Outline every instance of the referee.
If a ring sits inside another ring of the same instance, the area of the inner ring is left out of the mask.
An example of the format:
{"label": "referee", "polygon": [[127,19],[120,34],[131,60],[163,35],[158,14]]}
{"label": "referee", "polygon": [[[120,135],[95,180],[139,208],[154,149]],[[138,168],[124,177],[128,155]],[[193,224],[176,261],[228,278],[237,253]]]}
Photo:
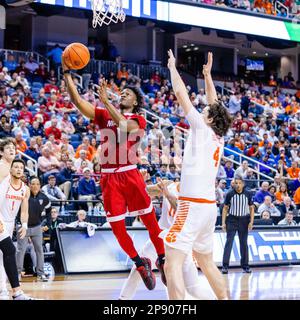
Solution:
{"label": "referee", "polygon": [[250,191],[244,188],[244,182],[241,176],[236,176],[234,179],[234,184],[233,189],[229,190],[225,197],[224,206],[222,214],[222,229],[227,232],[227,237],[223,257],[223,262],[222,273],[227,275],[229,264],[230,256],[235,235],[237,231],[238,233],[240,245],[241,262],[241,266],[244,272],[251,273],[249,266],[248,249],[248,245],[247,241],[248,235],[248,230],[252,230],[254,217],[254,205],[252,199],[252,195]]}
{"label": "referee", "polygon": [[18,235],[17,240],[17,263],[18,273],[20,274],[23,269],[24,259],[25,252],[28,245],[28,237],[32,240],[37,259],[37,266],[36,270],[37,274],[37,280],[44,282],[48,281],[48,280],[44,273],[44,262],[43,243],[43,239],[41,223],[41,216],[44,209],[50,209],[51,204],[48,198],[44,193],[40,192],[41,186],[40,181],[38,177],[31,177],[30,182],[30,188],[31,194],[29,200],[29,212],[28,227],[25,238],[21,239]]}

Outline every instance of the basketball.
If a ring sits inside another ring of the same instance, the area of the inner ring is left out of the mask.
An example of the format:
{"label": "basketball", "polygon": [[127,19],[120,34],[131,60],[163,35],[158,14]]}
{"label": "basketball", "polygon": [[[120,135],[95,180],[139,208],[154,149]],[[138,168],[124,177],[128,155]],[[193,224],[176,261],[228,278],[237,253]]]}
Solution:
{"label": "basketball", "polygon": [[62,56],[67,66],[71,69],[75,69],[75,70],[84,68],[89,62],[90,60],[90,54],[88,48],[84,45],[80,43],[71,43],[71,44],[67,46],[63,52]]}

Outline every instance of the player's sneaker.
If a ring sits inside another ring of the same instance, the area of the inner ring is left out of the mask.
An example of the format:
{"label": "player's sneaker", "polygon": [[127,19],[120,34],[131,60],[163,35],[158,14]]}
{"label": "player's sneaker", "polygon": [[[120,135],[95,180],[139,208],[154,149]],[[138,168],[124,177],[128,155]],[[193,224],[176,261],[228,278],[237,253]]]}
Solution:
{"label": "player's sneaker", "polygon": [[40,300],[35,298],[34,298],[27,295],[22,291],[21,290],[17,292],[16,295],[13,295],[13,300]]}
{"label": "player's sneaker", "polygon": [[137,268],[138,273],[139,272],[142,279],[147,289],[152,290],[155,288],[156,282],[156,278],[153,272],[152,271],[151,264],[151,260],[147,258],[143,257],[140,259],[143,261],[144,265]]}
{"label": "player's sneaker", "polygon": [[164,285],[167,286],[167,282],[166,277],[164,270],[164,263],[161,264],[159,261],[159,258],[157,258],[156,263],[155,263],[157,268],[159,271],[161,275],[161,279]]}
{"label": "player's sneaker", "polygon": [[49,279],[48,278],[45,274],[40,274],[42,275],[37,275],[37,281],[42,282],[48,282]]}
{"label": "player's sneaker", "polygon": [[0,300],[9,300],[9,291],[6,289],[4,289],[0,291]]}

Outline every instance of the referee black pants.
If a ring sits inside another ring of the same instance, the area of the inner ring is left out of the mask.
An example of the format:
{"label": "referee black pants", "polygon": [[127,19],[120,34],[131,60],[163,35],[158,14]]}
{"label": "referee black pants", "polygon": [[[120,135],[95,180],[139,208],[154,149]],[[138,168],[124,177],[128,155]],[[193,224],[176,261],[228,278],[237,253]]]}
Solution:
{"label": "referee black pants", "polygon": [[240,246],[241,262],[241,266],[243,269],[249,267],[248,246],[247,240],[248,238],[248,227],[250,220],[250,215],[242,217],[237,217],[232,215],[228,215],[226,219],[226,227],[227,237],[223,257],[223,267],[228,268],[229,264],[230,256],[234,239],[236,232],[238,232]]}

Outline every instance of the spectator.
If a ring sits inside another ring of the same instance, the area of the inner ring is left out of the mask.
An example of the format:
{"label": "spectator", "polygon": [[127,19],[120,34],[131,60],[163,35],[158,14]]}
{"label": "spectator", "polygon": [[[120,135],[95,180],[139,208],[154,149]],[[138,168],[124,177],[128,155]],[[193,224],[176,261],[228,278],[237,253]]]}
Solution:
{"label": "spectator", "polygon": [[29,124],[31,124],[33,120],[33,116],[31,112],[29,110],[28,112],[28,107],[27,105],[23,105],[21,110],[19,114],[19,120],[23,120]]}
{"label": "spectator", "polygon": [[275,206],[272,202],[271,196],[267,196],[264,198],[264,202],[258,207],[258,213],[262,214],[261,213],[266,210],[270,212],[271,216],[277,217],[281,216],[281,214],[280,212]]}
{"label": "spectator", "polygon": [[117,78],[119,82],[120,82],[125,79],[126,81],[128,78],[128,73],[126,69],[126,66],[122,66],[122,67],[117,73]]}
{"label": "spectator", "polygon": [[84,118],[81,116],[79,116],[74,126],[75,128],[75,133],[77,133],[81,135],[81,136],[86,133],[87,133],[87,127],[85,123],[84,122]]}
{"label": "spectator", "polygon": [[295,212],[293,211],[297,209],[296,208],[292,203],[291,198],[288,196],[287,196],[283,198],[283,203],[280,204],[279,207],[278,207],[281,213],[281,216],[285,216],[286,212],[290,211]]}
{"label": "spectator", "polygon": [[34,60],[33,56],[30,56],[28,61],[26,62],[25,66],[26,70],[27,68],[31,74],[34,74],[35,72],[39,67],[39,66]]}
{"label": "spectator", "polygon": [[[30,144],[28,148],[25,152],[25,154],[36,161],[38,161],[38,158],[42,155],[38,152],[37,148],[36,139],[36,137],[32,137],[31,139],[30,137]],[[30,161],[29,159],[28,161]]]}
{"label": "spectator", "polygon": [[61,64],[61,59],[63,51],[59,46],[59,44],[56,44],[52,50],[51,50],[47,53],[47,57],[52,59],[53,65],[56,71],[58,70],[58,66],[62,65]]}
{"label": "spectator", "polygon": [[238,111],[239,113],[241,109],[241,98],[239,94],[235,93],[234,93],[230,96],[229,103],[229,111],[231,115],[235,115]]}
{"label": "spectator", "polygon": [[65,195],[67,200],[69,199],[72,183],[77,179],[73,179],[73,175],[76,171],[74,166],[73,164],[73,160],[70,159],[66,161],[66,167],[61,170],[57,176],[57,180],[59,187],[63,192]]}
{"label": "spectator", "polygon": [[286,169],[286,170],[288,174],[288,178],[293,179],[297,179],[299,175],[300,171],[300,168],[298,167],[298,163],[297,161],[293,161],[291,167]]}
{"label": "spectator", "polygon": [[68,113],[64,113],[63,115],[63,119],[61,120],[60,127],[61,132],[66,134],[69,135],[73,134],[75,133],[75,129],[72,122],[71,123],[69,115]]}
{"label": "spectator", "polygon": [[56,186],[56,177],[53,175],[49,175],[48,180],[48,184],[43,186],[42,189],[42,190],[52,203],[57,203],[57,205],[61,205],[62,204],[61,201],[65,201],[66,200],[66,196],[58,186]]}
{"label": "spectator", "polygon": [[43,125],[37,121],[33,121],[32,126],[29,127],[29,133],[31,137],[35,137],[39,136],[43,137],[44,135]]}
{"label": "spectator", "polygon": [[77,218],[78,218],[77,220],[66,225],[66,227],[73,228],[78,228],[76,227],[84,228],[88,228],[88,235],[90,236],[94,235],[94,232],[90,233],[89,227],[90,228],[94,229],[93,230],[97,229],[97,225],[85,221],[86,219],[86,211],[82,210],[79,210],[76,214]]}
{"label": "spectator", "polygon": [[236,169],[235,174],[235,175],[240,176],[244,178],[245,178],[246,175],[249,168],[249,165],[247,160],[245,160],[241,163],[243,164],[237,168],[239,169]]}
{"label": "spectator", "polygon": [[278,191],[276,192],[275,197],[276,195],[277,204],[279,204],[283,203],[283,201],[284,197],[288,197],[287,185],[285,183],[281,183]]}
{"label": "spectator", "polygon": [[58,123],[57,119],[52,119],[51,122],[51,126],[49,128],[45,129],[45,136],[48,137],[49,137],[49,135],[53,134],[55,138],[57,141],[61,139],[61,130],[57,128]]}
{"label": "spectator", "polygon": [[[295,192],[294,195],[293,199],[296,206],[296,209],[299,210],[300,208],[300,187],[298,187]],[[296,180],[297,181],[299,181],[300,178]]]}
{"label": "spectator", "polygon": [[86,159],[89,159],[87,160],[92,161],[94,157],[95,151],[93,147],[91,146],[90,141],[88,136],[84,136],[82,140],[82,144],[78,146],[78,147],[75,154],[75,157],[77,160],[80,156],[80,152],[81,150],[85,150],[86,152]]}
{"label": "spectator", "polygon": [[10,54],[9,54],[7,59],[8,60],[4,61],[4,68],[5,66],[8,70],[10,72],[14,71],[17,67],[18,65],[16,61],[15,62],[15,58],[14,55]]}
{"label": "spectator", "polygon": [[175,181],[176,179],[180,179],[180,175],[179,174],[176,170],[176,166],[174,164],[170,164],[169,167],[169,171],[167,173],[167,179],[170,180]]}
{"label": "spectator", "polygon": [[235,171],[233,168],[233,164],[232,162],[227,160],[225,163],[225,168],[224,168],[225,170],[227,179],[232,179],[234,177]]}
{"label": "spectator", "polygon": [[75,160],[74,165],[76,169],[77,172],[81,166],[82,162],[86,162],[88,167],[92,170],[92,164],[87,158],[87,151],[85,150],[80,150],[79,154],[79,158]]}
{"label": "spectator", "polygon": [[270,185],[269,189],[268,190],[270,194],[272,201],[273,203],[274,201],[277,206],[278,203],[276,199],[276,195],[275,195],[277,190],[275,185]]}
{"label": "spectator", "polygon": [[180,117],[180,121],[175,125],[183,129],[188,130],[190,128],[189,124],[186,123],[185,117]]}
{"label": "spectator", "polygon": [[245,187],[247,188],[254,191],[257,187],[257,177],[255,175],[253,170],[249,168],[246,172],[245,177],[244,175]]}
{"label": "spectator", "polygon": [[95,200],[96,196],[96,185],[95,181],[91,176],[91,171],[88,167],[83,170],[83,178],[80,179],[78,187],[78,192],[79,200],[82,200],[87,201],[89,214],[93,213],[92,212],[93,206],[93,202],[91,202],[91,200]]}
{"label": "spectator", "polygon": [[42,62],[40,62],[38,67],[35,71],[35,74],[41,78],[43,82],[47,82],[46,81],[49,75],[44,63]]}
{"label": "spectator", "polygon": [[56,157],[51,155],[49,147],[44,147],[42,150],[42,155],[38,160],[38,167],[41,172],[45,174],[45,179],[46,179],[48,174],[55,174],[59,172],[59,163]]}
{"label": "spectator", "polygon": [[43,232],[49,234],[50,238],[50,251],[54,251],[55,252],[55,256],[54,260],[55,266],[56,272],[59,259],[57,258],[60,256],[60,252],[58,244],[56,229],[63,221],[62,219],[58,217],[59,213],[58,214],[58,209],[52,206],[51,211],[51,215],[50,219],[44,219],[42,222],[42,228]]}
{"label": "spectator", "polygon": [[26,143],[22,136],[22,132],[17,132],[16,136],[15,134],[16,147],[17,151],[21,151],[21,152],[25,153],[25,152],[27,149],[28,148]]}
{"label": "spectator", "polygon": [[267,182],[263,182],[261,185],[261,189],[258,191],[256,193],[254,197],[254,203],[256,206],[257,207],[264,202],[266,196],[271,196],[269,192],[268,193],[269,183]]}
{"label": "spectator", "polygon": [[289,211],[285,214],[285,218],[278,222],[278,225],[289,226],[296,226],[297,224],[295,220],[293,219],[294,217],[294,213],[292,211]]}

